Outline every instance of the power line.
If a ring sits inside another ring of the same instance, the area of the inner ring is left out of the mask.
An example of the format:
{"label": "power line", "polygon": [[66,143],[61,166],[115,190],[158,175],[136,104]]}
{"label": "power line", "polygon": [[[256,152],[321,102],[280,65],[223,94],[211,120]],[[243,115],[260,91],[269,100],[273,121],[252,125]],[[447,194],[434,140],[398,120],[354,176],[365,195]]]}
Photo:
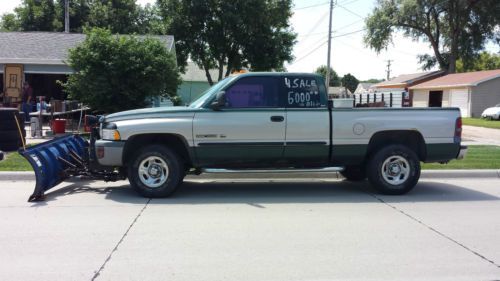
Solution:
{"label": "power line", "polygon": [[349,5],[355,2],[359,1],[360,0],[354,0],[350,1],[345,1],[340,3],[340,5]]}
{"label": "power line", "polygon": [[300,10],[316,7],[320,6],[331,3],[329,2],[323,2],[325,3],[313,4],[315,5],[306,6],[302,7],[294,8],[294,10]]}
{"label": "power line", "polygon": [[294,61],[294,63],[296,63],[300,61],[310,55],[323,46],[329,42],[327,41],[324,42],[315,48],[305,55]]}
{"label": "power line", "polygon": [[352,14],[364,20],[366,18],[362,16],[355,12],[354,12],[351,10],[341,5],[336,5],[343,9]]}
{"label": "power line", "polygon": [[[362,21],[361,18],[360,20],[356,20],[356,21],[349,24],[343,26],[337,29],[332,31],[332,34],[334,34],[346,28],[356,24]],[[327,31],[321,31],[323,32],[309,33],[311,34],[300,35],[297,37],[311,36],[320,35],[324,35],[328,33]]]}
{"label": "power line", "polygon": [[325,12],[313,26],[305,35],[305,38],[303,40],[305,41],[312,33],[322,22],[326,17],[326,15],[329,13]]}
{"label": "power line", "polygon": [[[301,48],[300,53],[304,53],[304,51],[309,51],[312,47],[316,46],[324,41],[324,38],[321,38],[314,43],[307,46],[303,48]],[[297,51],[299,51],[298,49]]]}
{"label": "power line", "polygon": [[384,61],[384,60],[370,53],[363,49],[361,49],[345,42],[341,40],[336,40],[336,42],[346,46],[352,49],[356,50],[360,53],[364,54],[364,55],[374,59],[376,59],[382,62]]}
{"label": "power line", "polygon": [[[332,39],[342,37],[351,35],[365,30],[367,29],[360,29],[355,31],[342,34],[341,34],[334,36],[331,37]],[[320,39],[320,40],[316,42],[313,44],[311,44],[311,47],[316,45],[324,40],[325,39]],[[311,48],[309,48],[304,48],[304,50],[307,50]]]}
{"label": "power line", "polygon": [[334,36],[331,37],[333,38],[337,38],[346,36],[361,32],[366,30],[366,28],[364,28],[359,30],[358,30],[342,34]]}

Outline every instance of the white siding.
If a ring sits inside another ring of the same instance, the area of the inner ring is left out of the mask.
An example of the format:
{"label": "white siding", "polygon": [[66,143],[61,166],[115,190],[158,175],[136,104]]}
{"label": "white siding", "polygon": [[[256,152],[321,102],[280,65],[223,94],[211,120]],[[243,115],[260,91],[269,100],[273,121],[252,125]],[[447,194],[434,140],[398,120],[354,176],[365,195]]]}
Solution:
{"label": "white siding", "polygon": [[446,90],[448,89],[444,90],[443,90],[442,107],[450,107],[450,90]]}
{"label": "white siding", "polygon": [[413,93],[413,107],[428,107],[429,99],[429,91],[427,90],[414,90]]}
{"label": "white siding", "polygon": [[480,117],[481,113],[487,108],[495,105],[500,103],[500,77],[492,80],[482,83],[475,87],[471,88],[471,113],[472,117]]}

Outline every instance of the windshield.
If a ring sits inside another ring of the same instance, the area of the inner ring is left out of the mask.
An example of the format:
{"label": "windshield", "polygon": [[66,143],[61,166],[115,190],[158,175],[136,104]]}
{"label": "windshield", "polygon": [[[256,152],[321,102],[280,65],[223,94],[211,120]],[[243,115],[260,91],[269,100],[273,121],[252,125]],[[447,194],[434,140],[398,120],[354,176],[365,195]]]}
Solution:
{"label": "windshield", "polygon": [[199,108],[203,106],[206,102],[222,88],[236,77],[234,76],[230,77],[227,77],[217,83],[208,89],[196,100],[192,102],[189,106],[191,108]]}

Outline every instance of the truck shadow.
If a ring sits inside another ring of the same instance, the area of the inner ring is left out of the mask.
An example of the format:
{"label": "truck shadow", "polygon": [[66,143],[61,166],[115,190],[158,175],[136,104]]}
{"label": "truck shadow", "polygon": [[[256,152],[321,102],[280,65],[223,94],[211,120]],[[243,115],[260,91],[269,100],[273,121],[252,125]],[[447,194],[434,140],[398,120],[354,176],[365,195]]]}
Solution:
{"label": "truck shadow", "polygon": [[[500,200],[499,197],[471,189],[450,184],[433,181],[420,182],[413,191],[405,195],[397,196],[388,196],[377,194],[366,181],[355,183],[344,181],[331,181],[319,182],[293,181],[285,182],[281,181],[277,182],[262,181],[252,182],[223,182],[217,181],[203,182],[187,181],[169,198],[151,200],[150,204],[227,204],[240,203],[261,206],[258,204],[291,203],[355,203],[378,202],[378,198],[391,203],[406,202],[443,202],[466,201],[485,201]],[[91,193],[102,194],[107,199],[122,203],[137,204],[144,204],[144,198],[138,196],[126,182],[110,187],[97,187],[90,181],[78,181],[46,194],[46,202],[65,196],[76,196],[82,193]]]}

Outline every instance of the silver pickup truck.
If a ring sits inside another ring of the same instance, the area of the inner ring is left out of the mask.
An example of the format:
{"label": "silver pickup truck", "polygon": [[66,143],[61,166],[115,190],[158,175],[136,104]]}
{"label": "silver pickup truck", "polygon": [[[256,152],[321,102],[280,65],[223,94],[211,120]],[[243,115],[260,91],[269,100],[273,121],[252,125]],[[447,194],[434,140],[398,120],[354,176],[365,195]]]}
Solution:
{"label": "silver pickup truck", "polygon": [[339,171],[347,180],[355,181],[367,180],[379,191],[385,194],[403,194],[411,190],[418,182],[421,168],[420,162],[433,162],[446,163],[453,159],[463,158],[467,148],[461,145],[461,134],[462,128],[459,108],[334,108],[327,98],[326,88],[322,77],[314,74],[294,73],[247,73],[225,78],[212,87],[190,106],[133,110],[111,114],[100,120],[99,137],[90,144],[95,147],[96,160],[103,169],[117,169],[129,180],[132,187],[145,197],[164,197],[170,195],[181,183],[186,174],[229,170],[242,172],[275,171]]}

